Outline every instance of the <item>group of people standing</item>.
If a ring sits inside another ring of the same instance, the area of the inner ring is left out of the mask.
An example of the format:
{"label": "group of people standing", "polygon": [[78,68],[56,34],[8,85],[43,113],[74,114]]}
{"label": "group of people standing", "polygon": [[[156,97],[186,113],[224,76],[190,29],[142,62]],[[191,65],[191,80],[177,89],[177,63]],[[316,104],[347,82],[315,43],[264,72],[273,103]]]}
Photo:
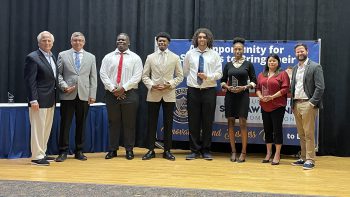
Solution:
{"label": "group of people standing", "polygon": [[[106,90],[105,99],[108,113],[109,131],[109,145],[105,160],[117,157],[120,136],[122,136],[126,152],[125,157],[129,160],[134,158],[133,148],[135,143],[136,121],[139,99],[137,91],[138,83],[142,80],[148,90],[147,96],[148,110],[148,151],[141,160],[148,160],[155,157],[155,143],[159,109],[163,108],[164,144],[163,158],[174,161],[176,157],[171,153],[172,139],[173,111],[176,99],[175,88],[187,77],[187,102],[190,151],[185,160],[203,159],[212,160],[211,150],[212,132],[216,103],[216,89],[218,80],[221,80],[221,87],[226,90],[225,101],[225,115],[228,121],[228,130],[232,153],[229,160],[241,163],[246,161],[248,136],[247,121],[249,106],[249,89],[255,88],[260,101],[267,152],[262,162],[278,165],[280,161],[280,153],[283,142],[282,124],[287,102],[287,94],[291,91],[291,103],[297,126],[301,147],[301,158],[291,164],[302,165],[304,169],[312,169],[315,165],[314,127],[317,110],[322,107],[322,97],[324,86],[322,67],[308,58],[308,47],[302,43],[295,45],[295,53],[299,64],[293,67],[291,83],[288,74],[282,70],[279,55],[271,54],[267,57],[264,71],[256,77],[253,65],[243,57],[245,40],[241,38],[234,38],[233,44],[234,58],[223,67],[219,54],[213,50],[213,35],[209,29],[199,28],[194,34],[192,40],[194,48],[187,52],[182,65],[179,56],[167,49],[171,40],[169,33],[161,32],[156,36],[158,49],[147,57],[144,67],[141,58],[129,49],[130,39],[126,32],[117,35],[116,50],[106,55],[101,62],[100,77]],[[85,122],[89,105],[96,101],[97,80],[95,56],[83,50],[85,38],[81,32],[73,33],[71,39],[72,49],[60,53],[57,62],[51,52],[54,40],[52,33],[45,31],[38,35],[39,50],[30,53],[26,58],[25,71],[25,78],[28,91],[29,111],[31,125],[32,163],[39,165],[49,165],[49,161],[54,158],[48,157],[45,152],[51,128],[55,102],[56,85],[60,89],[61,109],[61,122],[59,146],[60,154],[55,160],[61,162],[67,159],[70,126],[74,112],[76,117],[75,158],[81,160],[87,159],[82,150],[84,139]],[[238,157],[236,148],[234,127],[237,118],[242,139],[242,149]],[[272,156],[272,147],[274,143],[276,152]]]}
{"label": "group of people standing", "polygon": [[[87,158],[83,153],[83,149],[86,118],[88,113],[89,105],[96,101],[97,82],[96,63],[95,56],[83,49],[85,42],[85,38],[83,34],[79,32],[74,32],[71,37],[71,49],[59,53],[57,62],[51,51],[54,41],[54,37],[49,31],[43,31],[37,37],[39,49],[27,55],[25,62],[24,75],[28,98],[29,111],[29,115],[31,126],[31,141],[32,163],[38,165],[49,165],[51,161],[61,162],[67,159],[67,155],[69,150],[69,135],[74,114],[76,122],[75,143],[75,158],[81,160],[87,160]],[[51,131],[55,107],[59,96],[61,106],[60,111],[61,116],[59,140],[59,156],[56,158],[46,156],[47,144]]]}

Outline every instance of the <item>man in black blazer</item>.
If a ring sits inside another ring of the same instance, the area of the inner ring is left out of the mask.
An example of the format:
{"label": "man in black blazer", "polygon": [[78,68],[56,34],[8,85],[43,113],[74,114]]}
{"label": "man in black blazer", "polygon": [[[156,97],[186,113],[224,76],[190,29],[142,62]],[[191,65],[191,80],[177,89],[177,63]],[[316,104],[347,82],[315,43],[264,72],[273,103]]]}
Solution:
{"label": "man in black blazer", "polygon": [[50,134],[53,120],[56,98],[56,77],[58,72],[55,59],[51,51],[54,41],[54,37],[49,31],[42,31],[37,37],[39,49],[28,54],[25,60],[24,73],[25,83],[26,85],[29,109],[29,115],[31,127],[31,138],[32,164],[49,166],[49,160],[54,160],[54,158],[48,157],[46,154],[47,144]]}
{"label": "man in black blazer", "polygon": [[293,67],[291,87],[291,93],[292,95],[291,104],[295,118],[299,137],[300,137],[301,153],[301,158],[298,160],[292,163],[292,165],[301,166],[306,170],[313,169],[315,165],[315,141],[314,137],[315,125],[315,119],[319,108],[323,108],[322,101],[322,97],[325,87],[324,82],[323,71],[321,65],[313,61],[308,58],[308,46],[302,43],[300,43],[295,46],[295,51],[298,62],[298,64]]}

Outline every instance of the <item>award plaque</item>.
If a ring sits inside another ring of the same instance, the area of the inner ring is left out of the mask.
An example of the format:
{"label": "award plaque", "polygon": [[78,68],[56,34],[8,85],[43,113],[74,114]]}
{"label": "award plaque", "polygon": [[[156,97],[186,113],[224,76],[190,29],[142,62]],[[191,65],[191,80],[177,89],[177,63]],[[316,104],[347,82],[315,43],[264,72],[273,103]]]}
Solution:
{"label": "award plaque", "polygon": [[77,83],[75,79],[73,78],[67,80],[67,85],[70,87],[75,86]]}
{"label": "award plaque", "polygon": [[8,103],[14,103],[14,95],[9,92],[8,93]]}
{"label": "award plaque", "polygon": [[267,87],[263,86],[262,87],[262,94],[264,97],[269,95],[269,91]]}
{"label": "award plaque", "polygon": [[237,87],[238,85],[238,79],[233,76],[232,75],[231,83],[232,87]]}

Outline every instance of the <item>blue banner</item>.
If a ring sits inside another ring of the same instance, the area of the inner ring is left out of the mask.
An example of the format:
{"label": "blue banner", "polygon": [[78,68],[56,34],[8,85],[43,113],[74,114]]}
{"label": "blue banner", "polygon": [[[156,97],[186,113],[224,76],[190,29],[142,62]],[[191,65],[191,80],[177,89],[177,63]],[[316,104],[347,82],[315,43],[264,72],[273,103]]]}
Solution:
{"label": "blue banner", "polygon": [[[316,62],[320,63],[320,40],[316,41],[246,41],[244,52],[245,59],[253,63],[257,75],[262,72],[266,63],[266,57],[271,53],[277,53],[281,59],[281,65],[282,69],[286,69],[287,67],[296,65],[297,62],[294,51],[294,46],[299,42],[303,42],[308,46],[309,58]],[[187,94],[186,77],[183,82],[176,88],[176,106],[174,110],[173,118],[174,122],[173,127],[173,140],[178,141],[189,141],[188,135],[189,133],[188,125],[187,102]],[[259,144],[265,144],[261,110],[258,99],[252,89],[250,96],[250,106],[247,120],[248,126],[248,143]],[[229,142],[227,126],[227,120],[224,114],[224,93],[221,89],[218,81],[217,94],[217,103],[212,135],[212,142]],[[290,100],[288,97],[288,102],[283,123],[284,145],[299,145],[299,138],[297,132],[294,118],[290,104]],[[216,40],[213,49],[219,53],[222,61],[222,66],[231,61],[233,57],[232,41],[228,41]],[[186,52],[193,48],[191,40],[173,39],[169,45],[169,49],[180,56],[181,61],[183,62]],[[163,130],[162,109],[159,116],[157,135],[157,139],[163,139]],[[318,145],[318,132],[319,126],[317,117],[315,132],[316,147]],[[235,129],[236,141],[240,143],[240,132],[238,126]],[[237,119],[236,126],[239,125]]]}

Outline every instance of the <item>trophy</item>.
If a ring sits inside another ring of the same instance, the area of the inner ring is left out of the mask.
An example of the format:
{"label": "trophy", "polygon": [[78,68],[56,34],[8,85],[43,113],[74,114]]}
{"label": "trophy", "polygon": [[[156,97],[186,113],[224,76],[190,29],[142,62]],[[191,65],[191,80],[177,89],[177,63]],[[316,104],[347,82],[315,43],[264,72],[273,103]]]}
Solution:
{"label": "trophy", "polygon": [[262,86],[262,96],[264,96],[264,97],[269,95],[269,91],[268,88],[263,85]]}
{"label": "trophy", "polygon": [[234,86],[234,88],[238,86],[238,79],[233,76],[232,75],[231,84],[233,88]]}
{"label": "trophy", "polygon": [[73,78],[69,79],[66,81],[66,82],[69,87],[75,86],[77,83],[77,81]]}
{"label": "trophy", "polygon": [[9,92],[8,93],[8,103],[14,103],[14,95]]}

